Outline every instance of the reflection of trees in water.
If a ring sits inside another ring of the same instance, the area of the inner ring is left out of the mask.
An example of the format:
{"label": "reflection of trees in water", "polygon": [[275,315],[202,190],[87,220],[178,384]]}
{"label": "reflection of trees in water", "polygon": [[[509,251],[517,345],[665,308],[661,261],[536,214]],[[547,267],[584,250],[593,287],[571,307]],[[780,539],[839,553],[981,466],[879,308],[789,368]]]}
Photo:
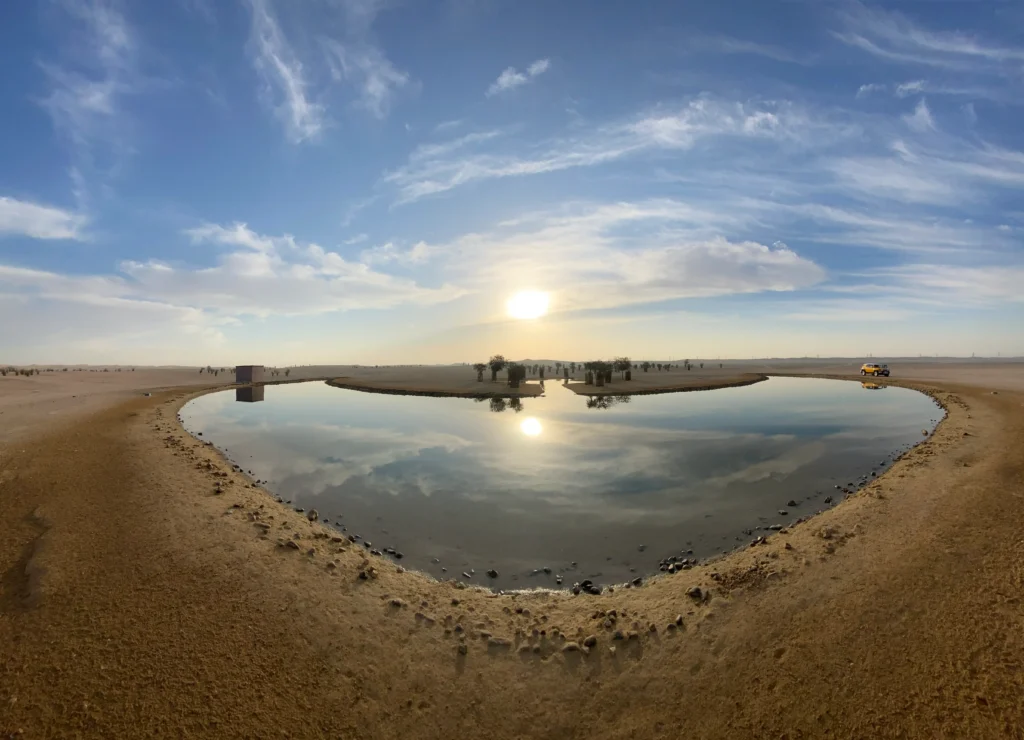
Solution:
{"label": "reflection of trees in water", "polygon": [[521,399],[517,397],[506,398],[500,397],[477,397],[473,400],[478,403],[488,402],[490,411],[496,413],[500,413],[510,409],[517,413],[519,413],[525,409]]}
{"label": "reflection of trees in water", "polygon": [[618,404],[629,404],[632,398],[628,395],[605,395],[601,396],[589,396],[586,402],[587,408],[594,409],[607,409]]}

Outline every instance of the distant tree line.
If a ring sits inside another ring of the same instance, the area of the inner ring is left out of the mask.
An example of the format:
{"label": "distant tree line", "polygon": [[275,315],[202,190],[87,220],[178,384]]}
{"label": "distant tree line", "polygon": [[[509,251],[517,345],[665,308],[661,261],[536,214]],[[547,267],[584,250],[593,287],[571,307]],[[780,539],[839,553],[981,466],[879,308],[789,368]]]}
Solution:
{"label": "distant tree line", "polygon": [[[695,366],[688,358],[681,363],[666,363],[645,361],[635,364],[628,356],[617,357],[610,361],[594,360],[580,363],[555,361],[554,366],[540,363],[524,364],[510,361],[500,354],[495,354],[486,362],[479,362],[472,365],[477,374],[477,382],[483,382],[485,371],[490,370],[492,383],[498,381],[498,375],[502,370],[506,370],[506,381],[509,386],[516,387],[530,375],[544,381],[547,374],[554,373],[553,377],[573,378],[578,370],[584,371],[584,383],[600,386],[612,382],[614,373],[619,373],[620,380],[631,381],[633,368],[640,368],[643,372],[660,371],[683,368],[689,372]],[[699,366],[702,370],[705,362],[699,362]],[[724,366],[719,362],[719,369]]]}

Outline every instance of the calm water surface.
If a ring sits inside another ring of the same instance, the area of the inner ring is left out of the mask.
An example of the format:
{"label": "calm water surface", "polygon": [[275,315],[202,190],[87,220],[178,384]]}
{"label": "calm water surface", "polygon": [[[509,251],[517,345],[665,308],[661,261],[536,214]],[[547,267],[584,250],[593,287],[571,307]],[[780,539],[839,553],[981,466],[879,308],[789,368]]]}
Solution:
{"label": "calm water surface", "polygon": [[[901,388],[868,389],[857,383],[810,379],[775,378],[751,386],[713,391],[626,397],[595,402],[548,381],[544,397],[523,399],[518,408],[499,401],[370,394],[311,383],[267,387],[260,393],[227,391],[202,396],[181,411],[186,428],[226,452],[227,457],[297,507],[316,508],[332,525],[372,542],[374,548],[394,547],[403,554],[402,564],[442,578],[472,576],[471,581],[501,588],[554,586],[560,573],[566,586],[585,578],[609,584],[658,571],[659,561],[671,555],[711,556],[733,548],[774,524],[785,524],[840,501],[836,486],[857,485],[932,430],[944,412],[927,396]],[[492,567],[500,574],[495,580],[484,575]]]}

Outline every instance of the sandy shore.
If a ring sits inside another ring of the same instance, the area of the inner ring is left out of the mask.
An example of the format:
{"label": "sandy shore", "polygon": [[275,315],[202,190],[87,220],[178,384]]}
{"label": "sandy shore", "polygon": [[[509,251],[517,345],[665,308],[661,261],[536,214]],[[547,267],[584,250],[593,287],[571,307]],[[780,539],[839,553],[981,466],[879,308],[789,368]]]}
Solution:
{"label": "sandy shore", "polygon": [[[96,380],[84,373],[26,379],[33,385],[0,385],[0,662],[0,737],[23,729],[25,737],[133,737],[148,735],[215,737],[488,738],[767,737],[1019,737],[1024,723],[1024,610],[1021,606],[1024,564],[1024,373],[1020,364],[920,365],[896,367],[896,382],[929,391],[949,408],[949,417],[930,438],[863,491],[832,510],[713,564],[597,597],[558,594],[500,595],[433,582],[341,543],[230,471],[216,452],[181,431],[174,413],[203,383],[174,370]],[[741,370],[849,376],[849,365],[749,365]]]}

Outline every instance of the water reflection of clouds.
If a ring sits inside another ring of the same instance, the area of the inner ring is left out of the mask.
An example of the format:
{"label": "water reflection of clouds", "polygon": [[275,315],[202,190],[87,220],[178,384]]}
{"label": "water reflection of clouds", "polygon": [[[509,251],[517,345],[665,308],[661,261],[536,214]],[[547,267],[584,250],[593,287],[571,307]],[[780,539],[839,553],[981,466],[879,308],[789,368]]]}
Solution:
{"label": "water reflection of clouds", "polygon": [[[791,497],[803,501],[834,483],[855,480],[893,450],[921,438],[920,429],[939,414],[929,399],[898,388],[884,394],[866,393],[856,385],[827,381],[775,379],[754,386],[711,393],[635,397],[628,403],[593,409],[568,389],[549,384],[544,397],[528,399],[526,412],[489,413],[490,402],[365,394],[313,385],[268,387],[264,404],[234,404],[232,394],[212,394],[193,401],[183,411],[188,426],[219,446],[295,505],[317,509],[333,520],[341,515],[349,530],[402,548],[406,564],[442,576],[436,557],[452,571],[494,566],[502,575],[497,587],[540,585],[527,575],[535,568],[578,560],[580,577],[631,578],[630,568],[647,569],[655,558],[685,546],[705,557],[732,545],[742,529],[780,521],[778,511]],[[543,432],[533,437],[523,433],[524,421],[536,418]],[[638,542],[650,545],[646,556],[637,553]]]}
{"label": "water reflection of clouds", "polygon": [[[687,398],[638,397],[628,406],[594,410],[580,407],[582,399],[563,388],[531,402],[531,410],[543,411],[542,434],[534,439],[523,433],[534,417],[488,414],[476,404],[440,399],[404,399],[355,394],[328,397],[333,403],[319,402],[323,389],[297,397],[302,402],[277,406],[277,415],[233,408],[213,395],[201,415],[213,436],[252,454],[281,492],[335,493],[369,502],[382,495],[409,503],[431,497],[489,507],[528,518],[557,515],[613,521],[654,520],[708,506],[711,499],[745,487],[796,477],[824,460],[830,451],[865,439],[862,424],[874,414],[892,414],[892,410],[844,406],[826,398],[821,385],[796,397],[776,387],[758,403],[736,403],[758,397],[751,386],[744,395],[686,394]],[[353,420],[340,425],[325,420],[341,416]]]}
{"label": "water reflection of clouds", "polygon": [[[532,448],[525,456],[522,448],[475,444],[465,439],[422,432],[396,434],[377,429],[315,425],[305,428],[316,436],[320,454],[301,444],[274,471],[273,478],[285,486],[297,486],[318,494],[330,488],[340,488],[358,476],[360,496],[366,497],[374,492],[396,496],[430,496],[439,491],[468,502],[500,498],[503,508],[523,511],[537,506],[571,515],[582,515],[609,520],[640,517],[689,506],[702,492],[688,489],[757,480],[772,472],[790,474],[808,454],[789,449],[791,438],[733,434],[648,430],[633,435],[626,445],[615,433],[582,435],[583,424],[554,424],[553,441]],[[732,474],[733,478],[715,477],[715,471],[735,469],[736,460],[757,458],[750,468]],[[324,453],[337,444],[346,450],[345,461]]]}

